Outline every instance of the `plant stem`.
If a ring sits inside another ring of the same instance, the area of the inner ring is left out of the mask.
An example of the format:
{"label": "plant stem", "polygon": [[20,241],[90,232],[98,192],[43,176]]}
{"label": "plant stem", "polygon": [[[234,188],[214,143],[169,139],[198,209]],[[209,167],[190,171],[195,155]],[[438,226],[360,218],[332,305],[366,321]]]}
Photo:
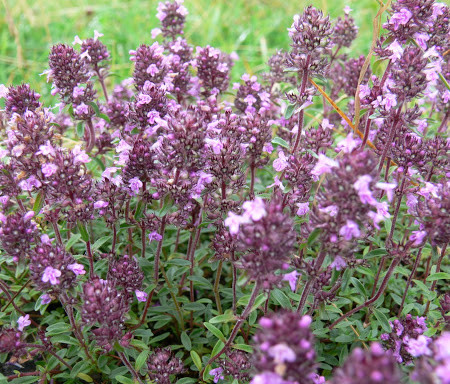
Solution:
{"label": "plant stem", "polygon": [[141,379],[139,375],[129,361],[126,356],[123,352],[118,352],[118,355],[123,363],[128,369],[134,378],[141,384],[145,384]]}
{"label": "plant stem", "polygon": [[250,166],[251,175],[251,179],[250,190],[249,195],[250,199],[254,199],[254,191],[255,173],[255,167],[253,163]]}
{"label": "plant stem", "polygon": [[90,153],[94,147],[95,145],[95,132],[91,118],[90,118],[86,120],[86,124],[88,128],[88,141],[86,145],[86,153]]}
{"label": "plant stem", "polygon": [[94,272],[94,268],[93,255],[91,249],[90,241],[87,241],[86,243],[86,247],[89,263],[90,268],[89,273],[90,279],[93,279],[95,276]]}
{"label": "plant stem", "polygon": [[399,258],[395,258],[392,262],[385,276],[377,293],[371,298],[364,303],[360,305],[343,315],[330,325],[329,329],[332,329],[343,320],[362,309],[372,304],[379,298],[386,288],[389,280],[396,266],[399,264],[400,260]]}
{"label": "plant stem", "polygon": [[399,318],[403,309],[403,308],[407,293],[411,284],[411,282],[415,275],[416,271],[421,259],[422,251],[423,248],[420,248],[416,257],[416,259],[414,263],[413,268],[409,277],[408,278],[406,285],[405,290],[403,294],[402,300],[398,314]]}
{"label": "plant stem", "polygon": [[143,313],[142,314],[141,319],[138,324],[137,324],[130,329],[133,330],[134,330],[138,328],[142,325],[144,324],[146,316],[148,312],[149,307],[152,300],[152,298],[156,289],[156,286],[150,293],[147,298]]}
{"label": "plant stem", "polygon": [[214,288],[214,292],[216,303],[216,304],[219,314],[222,314],[222,308],[220,299],[219,288],[220,279],[222,270],[223,262],[224,261],[220,260],[217,268],[215,281]]}
{"label": "plant stem", "polygon": [[[294,146],[292,149],[291,154],[295,154],[296,151],[300,142],[302,132],[303,128],[304,114],[304,109],[301,109],[298,114],[298,127],[297,136],[295,141]],[[303,72],[302,80],[301,85],[299,92],[300,97],[305,91],[308,80],[308,69],[310,62],[311,58],[311,54],[308,54]]]}
{"label": "plant stem", "polygon": [[[238,319],[227,341],[222,349],[215,355],[211,357],[205,366],[206,367],[216,360],[221,355],[226,352],[231,345],[238,333],[243,324],[250,313],[261,287],[261,284],[258,280],[255,285],[248,303],[241,315]],[[202,377],[205,368],[200,372],[200,377]]]}
{"label": "plant stem", "polygon": [[314,263],[314,269],[316,273],[315,276],[309,278],[309,279],[302,293],[302,294],[297,310],[298,313],[302,314],[304,306],[306,303],[307,298],[317,278],[317,274],[323,263],[326,255],[326,254],[327,253],[322,250],[317,258]]}
{"label": "plant stem", "polygon": [[372,123],[372,119],[370,119],[370,117],[375,109],[371,108],[368,113],[367,118],[364,134],[363,140],[360,147],[362,149],[364,148],[368,140],[369,135],[370,131],[371,123]]}
{"label": "plant stem", "polygon": [[72,371],[73,367],[65,361],[53,351],[48,349],[43,346],[38,344],[25,343],[21,345],[25,346],[24,347],[40,349],[41,350],[43,350],[49,353],[57,359],[65,366]]}
{"label": "plant stem", "polygon": [[400,207],[403,195],[404,188],[407,177],[406,178],[407,167],[405,167],[401,184],[398,195],[396,208],[395,209],[391,227],[389,235],[386,241],[386,244],[390,244],[391,241],[395,230],[395,225],[397,220]]}
{"label": "plant stem", "polygon": [[[436,269],[435,273],[439,273],[440,271],[442,261],[445,255],[445,252],[448,244],[444,244],[444,245],[442,248],[440,256],[436,265]],[[429,310],[430,305],[430,301],[428,301],[426,307],[424,314],[424,316],[426,316]],[[433,292],[436,286],[437,282],[437,280],[434,280],[430,289],[431,291],[432,292]]]}
{"label": "plant stem", "polygon": [[402,107],[402,103],[400,103],[392,125],[385,143],[384,146],[379,165],[378,173],[381,173],[382,168],[387,154],[390,147],[399,123],[400,123],[399,117],[401,112]]}
{"label": "plant stem", "polygon": [[158,284],[159,272],[160,257],[162,249],[162,247],[164,239],[164,235],[166,223],[166,215],[164,215],[161,222],[160,233],[161,239],[158,244],[157,249],[155,256],[154,263],[154,278],[155,284]]}

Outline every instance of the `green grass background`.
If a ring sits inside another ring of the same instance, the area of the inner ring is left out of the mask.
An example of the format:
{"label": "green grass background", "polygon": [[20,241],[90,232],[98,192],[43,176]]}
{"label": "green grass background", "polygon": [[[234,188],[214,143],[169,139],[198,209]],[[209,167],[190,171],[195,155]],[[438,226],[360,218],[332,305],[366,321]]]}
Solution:
{"label": "green grass background", "polygon": [[[47,99],[49,95],[50,85],[45,83],[45,78],[39,76],[47,67],[47,58],[50,47],[54,44],[62,42],[71,44],[75,35],[79,35],[82,39],[93,36],[94,28],[105,34],[102,40],[112,52],[112,70],[120,78],[109,78],[113,83],[130,76],[133,67],[127,52],[142,43],[151,43],[150,30],[158,26],[156,11],[158,0],[99,0],[95,1],[79,0],[0,0],[0,84],[16,84],[27,82]],[[358,38],[351,49],[351,56],[367,54],[372,36],[372,20],[379,7],[376,0],[326,0],[308,1],[268,0],[186,0],[185,5],[189,11],[186,26],[186,38],[194,45],[211,45],[229,53],[235,50],[241,58],[233,70],[233,78],[237,80],[243,72],[257,73],[265,70],[268,57],[278,48],[288,49],[289,43],[287,28],[291,26],[293,14],[302,12],[305,5],[312,4],[334,18],[343,14],[343,8],[348,4],[353,10],[352,15],[360,29]]]}

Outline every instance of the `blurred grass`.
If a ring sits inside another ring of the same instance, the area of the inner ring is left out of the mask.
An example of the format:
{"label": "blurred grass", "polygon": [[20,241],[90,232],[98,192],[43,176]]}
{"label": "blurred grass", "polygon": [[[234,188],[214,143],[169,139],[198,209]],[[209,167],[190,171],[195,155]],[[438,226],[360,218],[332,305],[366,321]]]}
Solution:
{"label": "blurred grass", "polygon": [[[79,35],[82,39],[93,36],[94,28],[105,35],[102,39],[112,53],[112,70],[120,78],[111,80],[116,82],[131,75],[133,66],[129,59],[128,50],[136,48],[140,43],[152,43],[150,30],[158,26],[158,21],[155,15],[158,1],[126,0],[61,0],[57,2],[48,0],[0,0],[0,84],[16,84],[27,82],[47,99],[51,86],[45,83],[45,78],[39,76],[47,67],[47,58],[50,47],[54,44],[61,42],[71,44],[75,35]],[[211,45],[229,53],[235,51],[240,55],[240,60],[233,70],[233,78],[237,79],[244,72],[255,73],[265,70],[265,63],[272,53],[279,48],[288,49],[289,41],[286,29],[291,26],[293,14],[301,13],[305,5],[312,4],[329,14],[333,19],[343,14],[343,8],[348,4],[353,10],[352,15],[360,29],[359,36],[352,47],[351,56],[366,54],[369,50],[372,32],[372,20],[378,9],[377,0],[319,0],[313,1],[259,0],[184,0],[189,12],[186,25],[186,38],[194,45]]]}

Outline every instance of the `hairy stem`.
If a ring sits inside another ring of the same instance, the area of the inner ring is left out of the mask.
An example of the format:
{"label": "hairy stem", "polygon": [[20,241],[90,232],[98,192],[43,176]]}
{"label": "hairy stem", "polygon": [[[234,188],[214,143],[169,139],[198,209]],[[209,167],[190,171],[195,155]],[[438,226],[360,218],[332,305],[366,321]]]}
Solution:
{"label": "hairy stem", "polygon": [[304,288],[297,310],[298,313],[302,314],[305,305],[309,294],[317,278],[318,271],[319,271],[324,261],[327,252],[321,251],[318,256],[314,263],[314,269],[316,273],[313,277],[310,277]]}
{"label": "hairy stem", "polygon": [[[261,287],[261,284],[258,280],[255,285],[248,303],[241,315],[237,321],[227,341],[224,346],[216,355],[212,356],[206,364],[205,367],[211,364],[219,357],[228,350],[238,333],[243,324],[250,313]],[[204,371],[204,367],[200,373],[200,377],[202,377]]]}
{"label": "hairy stem", "polygon": [[[446,249],[448,244],[444,244],[444,246],[442,247],[440,256],[436,265],[436,269],[435,273],[439,273],[440,271],[442,261],[445,255]],[[437,282],[437,280],[434,280],[430,289],[432,293],[433,292],[434,292]],[[429,310],[430,305],[430,301],[428,301],[426,307],[424,314],[424,316],[426,316]]]}
{"label": "hairy stem", "polygon": [[411,273],[408,278],[405,289],[402,299],[398,314],[399,318],[403,309],[407,294],[408,291],[411,284],[411,282],[415,275],[416,271],[421,259],[422,252],[422,248],[420,248],[416,257]]}
{"label": "hairy stem", "polygon": [[28,348],[35,348],[49,353],[62,363],[65,366],[69,369],[71,370],[74,368],[64,360],[54,352],[41,345],[37,344],[26,343],[21,345]]}
{"label": "hairy stem", "polygon": [[222,259],[219,263],[217,268],[215,281],[214,288],[214,293],[216,302],[216,306],[218,310],[219,314],[223,314],[222,309],[219,291],[219,286],[221,275],[223,263]]}
{"label": "hairy stem", "polygon": [[123,352],[118,352],[118,356],[119,356],[122,362],[128,369],[134,378],[141,384],[145,384],[141,379],[139,375],[131,364],[126,356]]}
{"label": "hairy stem", "polygon": [[399,258],[395,258],[392,262],[376,294],[371,298],[362,304],[348,312],[343,315],[330,325],[330,330],[334,328],[338,324],[345,319],[364,308],[374,303],[382,294],[386,288],[389,280],[396,266],[399,264],[400,260]]}
{"label": "hairy stem", "polygon": [[161,239],[158,244],[157,249],[155,256],[154,263],[154,278],[155,284],[158,284],[159,272],[160,257],[162,249],[162,247],[164,239],[164,235],[166,223],[166,214],[162,219],[161,223],[160,232]]}

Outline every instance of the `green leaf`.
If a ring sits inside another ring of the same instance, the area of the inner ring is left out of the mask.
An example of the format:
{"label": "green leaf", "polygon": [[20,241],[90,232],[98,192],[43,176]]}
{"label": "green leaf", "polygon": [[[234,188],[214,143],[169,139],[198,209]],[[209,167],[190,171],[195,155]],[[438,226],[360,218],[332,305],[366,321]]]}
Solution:
{"label": "green leaf", "polygon": [[147,349],[140,353],[136,359],[135,364],[135,369],[138,371],[143,367],[149,355],[149,350]]}
{"label": "green leaf", "polygon": [[285,294],[284,292],[277,288],[276,288],[271,292],[272,296],[279,305],[286,309],[292,309],[292,307],[291,303],[289,299]]}
{"label": "green leaf", "polygon": [[79,344],[78,340],[68,335],[56,335],[51,338],[52,343],[61,343],[71,345],[75,345],[79,346]]}
{"label": "green leaf", "polygon": [[71,328],[70,324],[63,322],[58,322],[47,327],[46,332],[46,336],[54,336],[58,334],[61,334],[66,332],[70,332]]}
{"label": "green leaf", "polygon": [[198,284],[206,287],[212,289],[213,287],[210,281],[203,277],[199,276],[188,276],[188,280],[192,281]]}
{"label": "green leaf", "polygon": [[226,339],[222,332],[216,327],[213,325],[207,322],[204,323],[204,324],[207,329],[215,336],[220,340],[221,340],[226,343]]}
{"label": "green leaf", "polygon": [[289,145],[285,140],[277,136],[272,139],[272,144],[276,144],[281,146],[287,149],[289,149]]}
{"label": "green leaf", "polygon": [[39,214],[45,201],[45,194],[43,190],[40,190],[35,199],[35,201],[33,205],[33,210],[36,215]]}
{"label": "green leaf", "polygon": [[446,280],[450,280],[450,273],[440,272],[432,274],[431,275],[427,277],[426,281]]}
{"label": "green leaf", "polygon": [[192,348],[192,344],[190,338],[184,330],[181,334],[181,341],[186,350],[190,351]]}
{"label": "green leaf", "polygon": [[145,205],[145,202],[142,200],[140,200],[137,205],[134,217],[137,221],[138,220],[142,217]]}
{"label": "green leaf", "polygon": [[100,238],[92,245],[92,249],[95,250],[97,250],[101,248],[105,243],[111,239],[112,239],[112,236],[104,236]]}
{"label": "green leaf", "polygon": [[285,119],[290,119],[294,113],[296,106],[296,104],[289,104],[286,109],[285,114]]}
{"label": "green leaf", "polygon": [[202,362],[200,357],[196,351],[192,350],[190,351],[190,355],[195,365],[200,372],[202,368]]}
{"label": "green leaf", "polygon": [[226,322],[225,323],[238,320],[237,319],[236,316],[231,312],[229,312],[224,314],[216,316],[210,319],[209,322],[209,323],[213,324],[220,323]]}
{"label": "green leaf", "polygon": [[79,138],[83,138],[84,136],[85,129],[83,121],[79,121],[76,127],[76,132]]}
{"label": "green leaf", "polygon": [[102,161],[101,161],[99,157],[93,157],[92,159],[99,165],[102,171],[105,171],[106,168]]}
{"label": "green leaf", "polygon": [[80,373],[77,374],[77,378],[78,377],[87,382],[92,383],[93,381],[93,379],[88,374],[80,372]]}
{"label": "green leaf", "polygon": [[211,356],[215,356],[219,351],[221,351],[225,344],[220,340],[218,340],[215,345],[211,353]]}
{"label": "green leaf", "polygon": [[81,238],[81,234],[77,233],[79,234],[73,234],[67,242],[65,246],[65,249],[68,250],[76,243],[77,243],[80,238]]}
{"label": "green leaf", "polygon": [[197,383],[198,381],[198,379],[191,378],[189,377],[184,377],[186,378],[182,378],[177,381],[176,384],[190,384]]}
{"label": "green leaf", "polygon": [[368,296],[365,288],[361,282],[356,278],[355,277],[351,277],[350,279],[352,283],[356,288],[361,295],[365,297],[363,298],[367,298],[367,296]]}
{"label": "green leaf", "polygon": [[252,352],[253,354],[253,349],[250,345],[244,344],[234,344],[233,347],[235,349],[241,350],[251,354]]}
{"label": "green leaf", "polygon": [[83,241],[88,242],[89,240],[89,235],[87,230],[83,222],[77,221],[77,225],[80,233],[83,240]]}
{"label": "green leaf", "polygon": [[93,101],[87,103],[89,104],[87,105],[91,106],[94,111],[97,117],[98,116],[99,116],[101,112],[100,111],[98,105]]}
{"label": "green leaf", "polygon": [[8,383],[13,384],[27,384],[38,383],[40,378],[39,376],[24,376],[22,377],[16,378],[8,382]]}
{"label": "green leaf", "polygon": [[387,254],[387,250],[384,248],[378,248],[380,249],[375,249],[367,253],[364,257],[366,259],[368,259],[376,257],[383,256]]}
{"label": "green leaf", "polygon": [[135,382],[134,380],[121,375],[118,375],[114,377],[117,381],[123,384],[135,384]]}
{"label": "green leaf", "polygon": [[263,293],[259,295],[255,301],[255,303],[252,307],[250,311],[250,313],[254,311],[260,307],[267,299],[267,293]]}
{"label": "green leaf", "polygon": [[340,335],[334,339],[334,341],[342,343],[349,343],[354,341],[355,339],[355,335],[350,335],[342,334]]}
{"label": "green leaf", "polygon": [[373,312],[375,316],[382,328],[385,332],[390,333],[392,330],[388,319],[385,314],[378,309],[374,308]]}

